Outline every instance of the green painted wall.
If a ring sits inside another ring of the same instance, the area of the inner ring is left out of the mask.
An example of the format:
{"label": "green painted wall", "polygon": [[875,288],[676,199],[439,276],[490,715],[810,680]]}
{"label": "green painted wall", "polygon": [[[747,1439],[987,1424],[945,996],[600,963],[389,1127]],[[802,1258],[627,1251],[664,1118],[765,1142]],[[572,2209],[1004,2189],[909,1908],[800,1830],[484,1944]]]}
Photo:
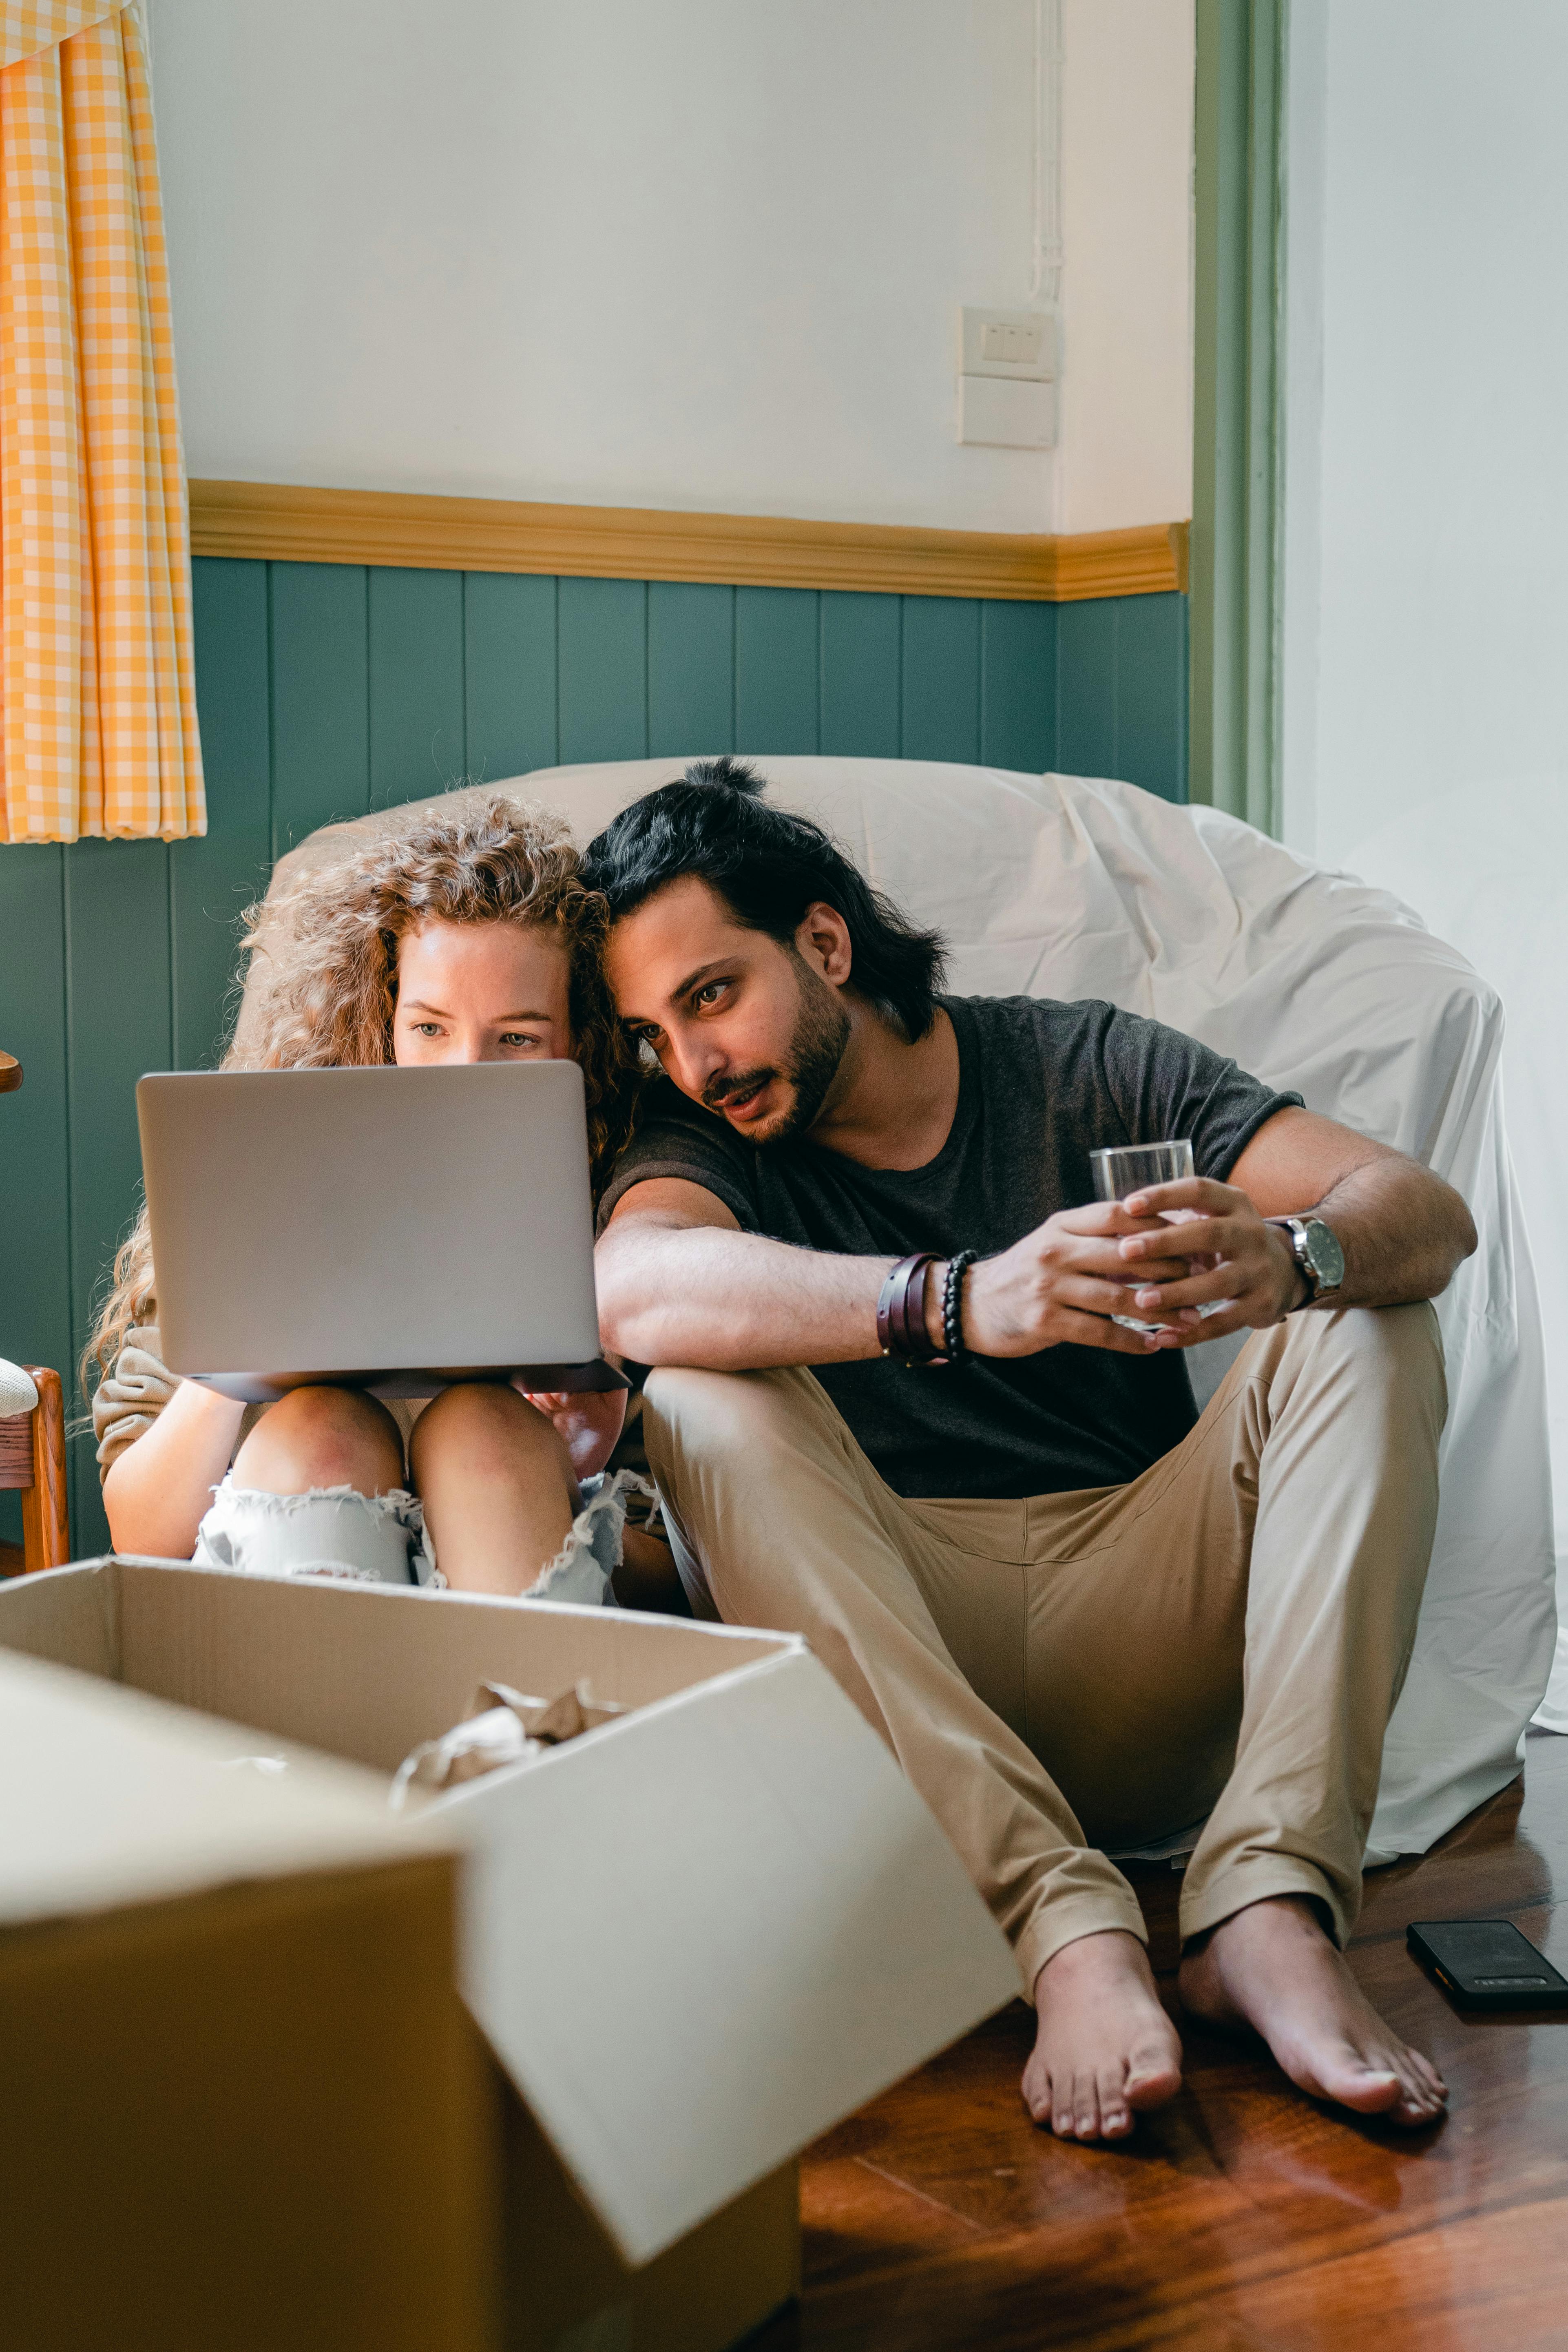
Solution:
{"label": "green painted wall", "polygon": [[[132,1087],[142,1070],[208,1063],[224,1029],[236,917],[282,851],[326,820],[401,802],[466,776],[499,779],[554,763],[736,750],[760,755],[808,752],[931,759],[1122,777],[1176,801],[1186,798],[1186,604],[1175,594],[1050,604],[202,559],[195,567],[197,685],[211,829],[202,841],[0,848],[0,1045],[23,1059],[25,1087],[0,1101],[0,1180],[8,1243],[0,1256],[0,1354],[66,1367],[80,1351],[95,1287],[133,1210],[140,1173]],[[79,1557],[108,1542],[89,1444],[78,1440],[72,1456],[72,1539]],[[0,1538],[19,1539],[16,1498],[0,1496]]]}

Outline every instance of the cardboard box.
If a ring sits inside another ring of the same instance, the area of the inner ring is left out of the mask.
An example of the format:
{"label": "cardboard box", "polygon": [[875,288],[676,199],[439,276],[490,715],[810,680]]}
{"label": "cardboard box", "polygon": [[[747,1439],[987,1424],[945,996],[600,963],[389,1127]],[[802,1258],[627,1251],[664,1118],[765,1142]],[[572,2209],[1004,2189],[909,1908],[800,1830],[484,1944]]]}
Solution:
{"label": "cardboard box", "polygon": [[483,1680],[549,1697],[580,1681],[631,1712],[547,1756],[445,1790],[407,1825],[416,1837],[435,1827],[465,1849],[460,1970],[464,1996],[506,2078],[508,2341],[534,2352],[716,2352],[788,2298],[795,2271],[793,2161],[806,2144],[1016,1995],[1012,1954],[928,1810],[824,1667],[793,1637],[594,1610],[230,1572],[110,1558],[12,1582],[0,1591],[0,1641],[229,1721],[237,1753],[264,1735],[390,1775],[411,1748],[456,1723]]}
{"label": "cardboard box", "polygon": [[391,1835],[368,1776],[302,1759],[279,1780],[231,1766],[233,1735],[187,1714],[17,1657],[0,1657],[0,2341],[27,2352],[151,2352],[222,2343],[229,2351],[466,2352],[494,2340],[493,2184],[485,2164],[486,2084],[472,2028],[453,1989],[455,1858]]}

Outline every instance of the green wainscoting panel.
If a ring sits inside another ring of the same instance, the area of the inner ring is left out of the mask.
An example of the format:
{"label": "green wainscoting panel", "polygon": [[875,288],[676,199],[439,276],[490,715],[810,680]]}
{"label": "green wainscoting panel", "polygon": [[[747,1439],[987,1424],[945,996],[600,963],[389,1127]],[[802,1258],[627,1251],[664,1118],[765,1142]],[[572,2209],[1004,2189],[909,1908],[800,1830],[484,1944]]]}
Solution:
{"label": "green wainscoting panel", "polygon": [[[1177,802],[1185,798],[1187,601],[1176,593],[1065,605],[203,559],[194,565],[197,691],[208,792],[209,834],[196,842],[0,847],[0,1045],[22,1057],[25,1087],[0,1100],[0,1188],[15,1244],[0,1255],[0,1354],[68,1370],[89,1327],[93,1298],[140,1200],[133,1086],[143,1069],[210,1064],[228,1021],[238,912],[264,888],[271,859],[319,824],[471,775],[499,780],[564,761],[722,751],[918,757],[1122,777]],[[106,1541],[90,1439],[72,1442],[73,1546],[79,1555]],[[19,1511],[0,1497],[0,1538],[17,1540]]]}
{"label": "green wainscoting panel", "polygon": [[[174,1029],[168,848],[162,842],[82,841],[66,858],[66,919],[69,1187],[73,1293],[72,1359],[88,1340],[93,1296],[136,1212],[142,1174],[133,1087],[142,1072],[172,1067]],[[79,1446],[73,1466],[72,1528],[77,1552],[103,1549],[108,1529],[87,1450]]]}
{"label": "green wainscoting panel", "polygon": [[[39,1363],[68,1370],[73,1353],[67,1034],[68,1010],[63,847],[41,845],[0,846],[0,1046],[19,1057],[25,1073],[22,1087],[0,1099],[0,1199],[5,1204],[5,1242],[0,1248],[0,1353],[12,1360]],[[0,1493],[0,1541],[21,1542],[21,1499],[11,1491]]]}
{"label": "green wainscoting panel", "polygon": [[1057,764],[1062,772],[1126,781],[1173,802],[1186,801],[1186,602],[1177,593],[1068,603],[1058,608],[1057,650],[1058,707]]}
{"label": "green wainscoting panel", "polygon": [[692,752],[721,753],[733,747],[735,686],[735,590],[727,585],[657,582],[647,585],[647,748],[649,756],[689,757]]}
{"label": "green wainscoting panel", "polygon": [[557,581],[552,577],[473,573],[464,576],[464,649],[468,772],[475,780],[493,782],[560,762],[557,718]]}
{"label": "green wainscoting panel", "polygon": [[368,573],[367,615],[370,805],[383,809],[444,790],[468,774],[464,685],[464,574],[447,571],[378,566]]}
{"label": "green wainscoting panel", "polygon": [[816,591],[748,587],[736,590],[735,748],[745,754],[813,754],[819,749],[820,699],[820,597]]}
{"label": "green wainscoting panel", "polygon": [[1114,600],[1115,677],[1115,740],[1112,764],[1103,772],[1134,783],[1172,802],[1185,800],[1188,689],[1187,604],[1183,596],[1157,593]]}
{"label": "green wainscoting panel", "polygon": [[179,1067],[201,1066],[216,1058],[226,1024],[225,1003],[234,968],[236,923],[245,905],[264,891],[271,862],[267,566],[254,562],[211,560],[195,567],[195,629],[199,653],[196,684],[206,792],[208,832],[170,847],[174,1061]]}
{"label": "green wainscoting panel", "polygon": [[357,565],[270,563],[270,699],[272,750],[271,835],[275,857],[332,818],[363,814],[370,804],[367,569]]}
{"label": "green wainscoting panel", "polygon": [[904,601],[900,596],[834,591],[820,593],[820,751],[837,756],[901,757],[901,654]]}
{"label": "green wainscoting panel", "polygon": [[1115,775],[1117,617],[1099,599],[1065,604],[1058,610],[1058,676],[1071,677],[1071,692],[1058,703],[1058,754],[1063,772],[1091,776]]}
{"label": "green wainscoting panel", "polygon": [[931,597],[906,599],[902,651],[902,757],[912,759],[973,763],[981,759],[981,600]]}
{"label": "green wainscoting panel", "polygon": [[558,590],[558,682],[560,759],[569,764],[635,759],[647,755],[647,584],[640,582],[563,578]]}
{"label": "green wainscoting panel", "polygon": [[1055,754],[1058,688],[1057,663],[1058,607],[1046,603],[986,602],[981,610],[981,759],[984,764],[1029,772],[1036,768],[1040,745],[1053,746],[1048,765],[1059,765]]}

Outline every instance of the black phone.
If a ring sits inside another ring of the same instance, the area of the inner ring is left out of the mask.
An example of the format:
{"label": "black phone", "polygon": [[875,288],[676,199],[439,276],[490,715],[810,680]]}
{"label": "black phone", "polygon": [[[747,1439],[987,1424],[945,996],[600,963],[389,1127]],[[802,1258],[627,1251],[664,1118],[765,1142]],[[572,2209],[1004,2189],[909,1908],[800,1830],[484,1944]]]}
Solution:
{"label": "black phone", "polygon": [[1568,1981],[1510,1921],[1489,1919],[1412,1922],[1407,1928],[1407,1948],[1436,1974],[1440,1983],[1467,2009],[1497,2011],[1568,2008]]}

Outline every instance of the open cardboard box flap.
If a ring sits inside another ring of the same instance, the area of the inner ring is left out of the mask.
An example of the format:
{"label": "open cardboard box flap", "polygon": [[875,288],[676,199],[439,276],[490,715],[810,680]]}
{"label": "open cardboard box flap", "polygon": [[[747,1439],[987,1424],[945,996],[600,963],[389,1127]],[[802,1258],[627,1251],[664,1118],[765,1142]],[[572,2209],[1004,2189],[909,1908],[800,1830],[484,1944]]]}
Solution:
{"label": "open cardboard box flap", "polygon": [[[6,1792],[4,1835],[0,1839],[0,1927],[29,1925],[184,1896],[221,1885],[287,1873],[374,1865],[406,1855],[409,1843],[386,1814],[384,1788],[374,1775],[302,1749],[292,1756],[290,1771],[274,1778],[235,1765],[240,1749],[232,1727],[37,1661],[0,1652],[0,1781]],[[458,1843],[427,1815],[418,1825],[424,1842],[451,1850]]]}
{"label": "open cardboard box flap", "polygon": [[644,2263],[1019,1991],[1013,1956],[934,1820],[858,1712],[798,1639],[633,1615],[110,1559],[16,1581],[0,1591],[0,1641],[389,1774],[413,1746],[451,1727],[484,1680],[548,1697],[579,1681],[634,1711],[531,1765],[504,1769],[441,1794],[411,1822],[467,1844],[464,1990],[497,2055],[627,2262]]}

